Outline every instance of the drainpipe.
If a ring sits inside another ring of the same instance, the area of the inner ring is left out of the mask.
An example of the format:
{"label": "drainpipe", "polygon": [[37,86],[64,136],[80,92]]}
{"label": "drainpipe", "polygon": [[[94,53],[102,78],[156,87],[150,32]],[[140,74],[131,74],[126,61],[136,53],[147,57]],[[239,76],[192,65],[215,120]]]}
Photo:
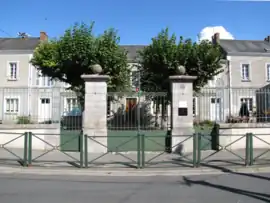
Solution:
{"label": "drainpipe", "polygon": [[227,56],[227,59],[226,68],[228,68],[228,80],[229,92],[229,96],[228,94],[229,98],[229,116],[231,116],[232,112],[231,113],[232,107],[232,82],[231,78],[232,80],[231,66],[230,61],[231,57],[229,56]]}
{"label": "drainpipe", "polygon": [[33,83],[32,78],[32,64],[30,62],[33,56],[31,53],[29,56],[29,61],[28,76],[28,86],[27,90],[28,98],[27,111],[28,115],[26,116],[32,116],[31,113],[31,95],[32,81]]}

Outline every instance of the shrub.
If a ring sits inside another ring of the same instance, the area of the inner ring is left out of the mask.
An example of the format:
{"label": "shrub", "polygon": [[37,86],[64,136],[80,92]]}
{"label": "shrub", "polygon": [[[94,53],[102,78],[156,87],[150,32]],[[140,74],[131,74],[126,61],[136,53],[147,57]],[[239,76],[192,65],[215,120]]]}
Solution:
{"label": "shrub", "polygon": [[59,121],[51,120],[46,120],[38,123],[41,124],[54,124],[59,123]]}
{"label": "shrub", "polygon": [[31,124],[30,116],[18,116],[17,119],[17,124]]}
{"label": "shrub", "polygon": [[226,120],[226,123],[244,123],[249,122],[249,117],[245,117],[235,116],[228,116]]}
{"label": "shrub", "polygon": [[206,126],[212,126],[216,123],[210,120],[204,120],[200,122],[199,121],[199,125]]}

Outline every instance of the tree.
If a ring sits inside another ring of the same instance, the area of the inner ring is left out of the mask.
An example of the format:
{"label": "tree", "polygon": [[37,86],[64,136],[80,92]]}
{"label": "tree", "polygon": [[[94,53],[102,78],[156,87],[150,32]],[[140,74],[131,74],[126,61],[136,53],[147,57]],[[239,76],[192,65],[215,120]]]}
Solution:
{"label": "tree", "polygon": [[110,76],[108,83],[108,91],[123,91],[128,88],[129,88],[130,82],[129,78],[130,72],[127,61],[127,53],[119,45],[120,38],[117,36],[117,32],[113,29],[105,30],[103,34],[95,36],[93,32],[94,22],[89,25],[83,23],[77,24],[65,31],[64,35],[57,39],[40,43],[34,52],[34,54],[31,63],[45,75],[50,77],[55,80],[70,84],[70,89],[76,92],[81,104],[83,104],[84,98],[84,81],[80,76],[84,74],[93,74],[92,65],[99,64],[103,69],[103,73]]}
{"label": "tree", "polygon": [[152,38],[152,43],[144,48],[143,50],[139,51],[138,56],[139,69],[141,74],[142,85],[141,90],[148,89],[149,83],[143,81],[148,81],[156,85],[158,90],[164,92],[170,93],[169,76],[177,74],[177,67],[181,65],[185,66],[187,75],[196,76],[198,77],[194,82],[194,90],[199,91],[202,87],[206,85],[209,80],[213,79],[214,76],[222,72],[221,59],[223,58],[223,54],[219,45],[215,45],[208,41],[203,41],[199,43],[194,42],[190,39],[183,40],[185,39],[181,36],[177,44],[177,38],[175,34],[169,36],[169,32],[168,28],[161,31],[156,37]]}
{"label": "tree", "polygon": [[[167,102],[162,102],[162,118],[166,110],[166,104],[169,100],[170,96],[170,85],[169,76],[176,75],[177,73],[177,67],[181,65],[185,66],[187,75],[196,76],[198,77],[194,82],[194,91],[200,91],[201,88],[206,85],[209,80],[213,79],[213,76],[217,75],[222,72],[221,60],[223,56],[221,49],[219,45],[214,45],[208,41],[203,41],[199,43],[194,42],[190,39],[185,39],[181,36],[178,42],[175,34],[170,35],[168,28],[161,31],[156,37],[152,38],[152,42],[138,53],[138,60],[141,83],[141,90],[143,91],[150,90],[154,83],[158,92],[167,92]],[[154,97],[153,100],[159,107],[159,102],[160,100]]]}

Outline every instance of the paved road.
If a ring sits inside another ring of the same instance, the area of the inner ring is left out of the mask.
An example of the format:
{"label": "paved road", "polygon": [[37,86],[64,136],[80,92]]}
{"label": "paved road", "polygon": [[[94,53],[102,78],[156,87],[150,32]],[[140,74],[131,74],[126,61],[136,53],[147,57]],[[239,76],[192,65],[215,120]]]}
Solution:
{"label": "paved road", "polygon": [[66,177],[27,175],[0,175],[0,203],[46,203],[50,202],[59,203],[72,203],[76,202],[85,203],[102,203],[106,202],[115,203],[165,203],[163,202],[177,203],[249,203],[270,202],[270,173],[266,174],[227,174],[207,176],[173,177],[88,177],[72,176]]}

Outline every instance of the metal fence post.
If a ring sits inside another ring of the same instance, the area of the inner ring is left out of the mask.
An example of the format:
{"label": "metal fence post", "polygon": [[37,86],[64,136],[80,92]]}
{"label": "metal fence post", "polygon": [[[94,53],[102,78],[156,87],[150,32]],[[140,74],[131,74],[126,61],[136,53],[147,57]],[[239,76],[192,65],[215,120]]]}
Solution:
{"label": "metal fence post", "polygon": [[28,150],[28,132],[25,132],[24,135],[24,145],[23,160],[23,165],[22,163],[23,166],[27,166],[27,162],[28,158],[27,160]]}
{"label": "metal fence post", "polygon": [[253,144],[253,133],[250,133],[250,165],[253,165],[254,164],[253,151],[254,151]]}
{"label": "metal fence post", "polygon": [[142,134],[140,135],[141,139],[141,144],[142,158],[141,163],[142,161],[142,168],[146,167],[145,166],[145,134]]}
{"label": "metal fence post", "polygon": [[84,147],[83,142],[84,144],[84,139],[83,132],[81,132],[79,141],[80,143],[80,168],[83,168],[84,162]]}
{"label": "metal fence post", "polygon": [[86,135],[84,135],[84,163],[85,161],[84,165],[85,163],[85,168],[88,168],[88,136]]}
{"label": "metal fence post", "polygon": [[246,133],[245,137],[246,135],[246,139],[245,154],[245,165],[248,166],[250,165],[250,133]]}
{"label": "metal fence post", "polygon": [[32,163],[32,132],[28,132],[29,137],[28,140],[29,138],[28,143],[28,165],[31,165]]}
{"label": "metal fence post", "polygon": [[198,140],[199,136],[199,132],[198,134],[196,133],[194,133],[193,136],[193,167],[197,167],[199,163],[199,160],[197,159],[197,155],[199,155],[199,151],[201,150],[198,149],[199,143],[198,144],[199,138]]}
{"label": "metal fence post", "polygon": [[197,138],[197,167],[200,167],[201,161],[201,157],[202,145],[202,141],[203,137],[201,133],[198,133]]}
{"label": "metal fence post", "polygon": [[138,169],[141,168],[141,135],[138,131],[137,136],[137,167]]}

